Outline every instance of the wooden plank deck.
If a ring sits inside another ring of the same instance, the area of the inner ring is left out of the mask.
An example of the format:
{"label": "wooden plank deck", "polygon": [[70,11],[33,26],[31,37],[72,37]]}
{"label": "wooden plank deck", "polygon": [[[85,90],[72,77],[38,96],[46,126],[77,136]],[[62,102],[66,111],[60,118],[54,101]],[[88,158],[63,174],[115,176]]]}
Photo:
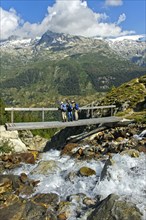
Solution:
{"label": "wooden plank deck", "polygon": [[81,126],[95,124],[114,123],[118,122],[122,120],[122,118],[113,116],[110,117],[94,118],[78,120],[79,121],[65,122],[56,121],[48,122],[34,122],[16,123],[6,123],[5,125],[7,130],[27,130],[40,129],[57,128],[72,127],[77,126]]}

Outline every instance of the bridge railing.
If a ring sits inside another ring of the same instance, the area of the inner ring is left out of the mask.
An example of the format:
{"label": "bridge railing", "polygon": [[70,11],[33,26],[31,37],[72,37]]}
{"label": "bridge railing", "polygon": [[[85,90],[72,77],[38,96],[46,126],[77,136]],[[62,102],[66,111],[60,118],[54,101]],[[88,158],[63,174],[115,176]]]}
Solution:
{"label": "bridge railing", "polygon": [[[17,111],[21,112],[25,112],[28,111],[26,112],[32,111],[30,112],[37,111],[41,111],[42,113],[42,122],[46,121],[45,120],[45,111],[58,111],[58,108],[43,108],[45,107],[39,108],[18,108],[12,107],[10,108],[5,108],[5,111],[11,112],[11,123],[14,123],[14,112]],[[89,112],[91,109],[91,117],[93,117],[93,110],[104,109],[110,109],[111,113],[111,117],[113,115],[113,111],[115,107],[116,109],[116,105],[110,105],[106,106],[90,106],[80,107],[80,111],[84,110],[88,110]]]}

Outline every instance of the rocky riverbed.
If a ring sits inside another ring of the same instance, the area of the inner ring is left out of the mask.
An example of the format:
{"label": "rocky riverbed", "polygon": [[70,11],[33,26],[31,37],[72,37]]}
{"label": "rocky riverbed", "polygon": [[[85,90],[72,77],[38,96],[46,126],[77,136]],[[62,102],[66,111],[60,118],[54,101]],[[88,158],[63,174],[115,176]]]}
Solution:
{"label": "rocky riverbed", "polygon": [[[102,126],[99,128],[82,129],[74,135],[65,129],[58,133],[49,141],[34,136],[29,132],[15,132],[15,138],[12,138],[11,132],[11,139],[18,139],[23,145],[23,152],[16,147],[16,152],[0,155],[0,168],[1,172],[0,179],[0,219],[9,220],[15,219],[22,220],[76,220],[101,220],[107,219],[112,220],[116,219],[121,220],[125,220],[129,219],[136,220],[145,219],[146,207],[145,193],[146,185],[146,168],[145,164],[146,142],[146,125],[130,124],[126,126],[120,126],[110,127]],[[8,133],[3,130],[3,140],[9,140]]]}

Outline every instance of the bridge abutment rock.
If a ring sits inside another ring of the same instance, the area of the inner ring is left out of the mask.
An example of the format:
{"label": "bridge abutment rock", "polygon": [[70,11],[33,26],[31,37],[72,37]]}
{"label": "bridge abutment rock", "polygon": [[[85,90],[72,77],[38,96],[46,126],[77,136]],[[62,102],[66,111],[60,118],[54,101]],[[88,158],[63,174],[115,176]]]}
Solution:
{"label": "bridge abutment rock", "polygon": [[64,146],[67,142],[67,140],[70,136],[75,135],[82,134],[80,133],[84,132],[87,127],[88,126],[81,126],[79,127],[67,127],[63,129],[62,129],[53,136],[50,141],[47,142],[45,148],[44,147],[44,152],[49,151],[51,149],[55,149],[59,150],[63,149]]}
{"label": "bridge abutment rock", "polygon": [[10,151],[13,150],[11,151],[18,152],[25,152],[27,151],[27,147],[26,146],[21,140],[19,137],[18,131],[7,131],[4,126],[0,126],[0,146],[1,150],[5,151],[7,147],[8,147]]}
{"label": "bridge abutment rock", "polygon": [[25,152],[29,150],[32,150],[43,151],[43,149],[48,141],[48,140],[38,135],[34,137],[30,130],[20,131],[18,132],[17,130],[11,131],[7,131],[5,127],[6,126],[0,126],[0,152],[3,153],[8,153],[8,149],[7,151],[8,148],[10,153],[11,151],[16,152]]}

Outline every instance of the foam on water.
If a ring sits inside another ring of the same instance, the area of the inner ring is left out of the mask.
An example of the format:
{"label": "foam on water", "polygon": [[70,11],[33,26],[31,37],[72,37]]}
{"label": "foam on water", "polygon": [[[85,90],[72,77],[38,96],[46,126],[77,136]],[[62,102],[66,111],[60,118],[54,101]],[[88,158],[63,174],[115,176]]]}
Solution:
{"label": "foam on water", "polygon": [[[59,164],[59,169],[54,173],[49,174],[45,175],[41,174],[31,174],[31,173],[35,167],[35,170],[38,164],[34,165],[24,165],[20,168],[15,169],[13,173],[18,175],[24,171],[30,178],[37,180],[41,180],[39,184],[36,188],[35,194],[38,193],[48,193],[53,192],[59,194],[62,199],[64,199],[69,195],[74,194],[83,193],[92,198],[93,198],[97,195],[101,195],[102,199],[106,198],[109,194],[114,193],[136,204],[143,214],[145,210],[146,204],[145,196],[146,182],[146,164],[145,166],[146,158],[142,152],[138,158],[133,158],[127,155],[123,155],[117,154],[113,156],[114,164],[108,168],[109,179],[107,176],[104,180],[100,181],[100,177],[101,173],[104,163],[100,161],[93,160],[89,161],[81,161],[73,159],[68,156],[60,156],[60,151],[54,150],[50,151],[42,154],[40,159],[43,161],[47,161],[52,160]],[[96,175],[88,177],[82,177],[74,174],[79,171],[82,166],[87,166],[96,171]],[[71,172],[73,175],[71,182],[68,178],[68,176]]]}
{"label": "foam on water", "polygon": [[[68,156],[66,156],[60,157],[60,152],[58,151],[50,151],[52,152],[45,153],[43,154],[42,159],[43,160],[54,160],[60,162],[60,169],[55,173],[47,175],[49,176],[39,175],[31,175],[28,177],[35,179],[41,179],[41,182],[37,188],[37,192],[42,193],[54,192],[58,194],[63,198],[71,194],[81,193],[85,193],[85,194],[89,195],[92,193],[89,191],[93,190],[94,186],[97,181],[97,180],[100,175],[103,165],[101,162],[98,162],[93,160],[89,162],[85,161],[77,161],[74,159],[72,159]],[[67,178],[70,173],[73,172],[78,172],[79,170],[82,166],[87,166],[95,170],[97,174],[91,177],[90,178],[90,182],[88,177],[81,177],[76,175],[75,174],[72,182]]]}
{"label": "foam on water", "polygon": [[142,140],[144,138],[146,138],[146,130],[143,130],[138,136],[137,134],[133,136],[135,139]]}
{"label": "foam on water", "polygon": [[103,199],[107,197],[109,194],[114,193],[134,203],[137,204],[138,208],[144,213],[145,212],[144,208],[144,206],[146,210],[146,162],[146,158],[144,154],[141,154],[139,158],[133,158],[127,155],[122,156],[118,154],[117,154],[113,156],[114,164],[108,168],[108,172],[110,177],[109,180],[107,177],[102,181],[96,185],[94,189],[94,193],[97,194],[101,195]]}

